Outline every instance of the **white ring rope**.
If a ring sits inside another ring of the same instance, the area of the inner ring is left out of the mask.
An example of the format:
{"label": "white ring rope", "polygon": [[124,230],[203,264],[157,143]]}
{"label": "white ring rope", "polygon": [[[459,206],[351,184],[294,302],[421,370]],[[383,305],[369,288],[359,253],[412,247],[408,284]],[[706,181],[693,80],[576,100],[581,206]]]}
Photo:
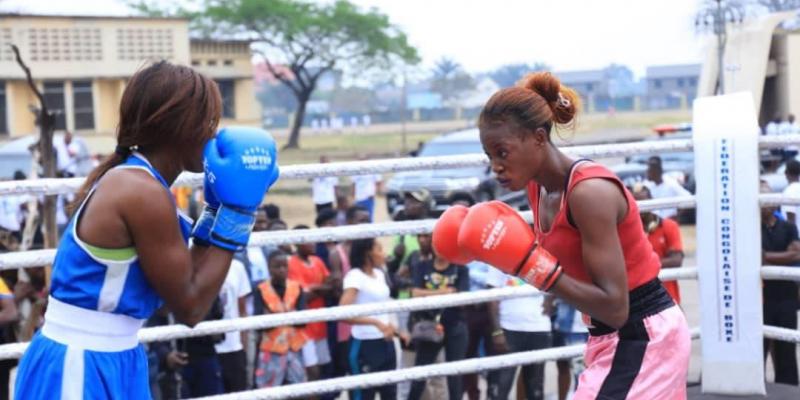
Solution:
{"label": "white ring rope", "polygon": [[[435,377],[467,374],[516,366],[572,358],[581,356],[586,348],[584,344],[574,345],[494,356],[490,356],[424,366],[419,366],[389,371],[356,375],[319,381],[310,382],[207,397],[201,398],[209,400],[226,400],[283,399],[305,397],[319,395],[326,393],[378,386],[408,381],[428,379]],[[692,328],[691,334],[693,340],[700,336],[700,328]]]}
{"label": "white ring rope", "polygon": [[[332,307],[286,313],[261,315],[234,319],[203,322],[192,328],[179,324],[141,329],[138,338],[144,343],[246,330],[266,329],[278,326],[306,324],[312,322],[344,320],[356,317],[387,313],[405,312],[461,306],[513,298],[539,296],[543,294],[531,286],[526,286],[500,288],[444,295],[390,301],[386,302]],[[687,279],[696,279],[697,273],[696,268],[672,268],[661,271],[662,280]],[[0,359],[19,358],[26,347],[27,343],[0,345]]]}
{"label": "white ring rope", "polygon": [[[426,220],[391,222],[354,225],[304,230],[289,230],[258,232],[252,234],[248,246],[255,247],[270,245],[313,243],[399,235],[414,235],[431,232],[435,223],[435,218]],[[52,263],[55,257],[55,249],[47,249],[21,252],[13,252],[0,254],[0,270],[22,268],[40,267]],[[643,210],[677,207],[681,208],[694,206],[694,198],[684,197],[669,199],[647,200],[638,203]],[[532,222],[532,214],[529,210],[519,214],[529,222]]]}
{"label": "white ring rope", "polygon": [[[435,157],[403,158],[328,163],[319,164],[290,165],[281,168],[281,179],[305,179],[323,176],[349,176],[373,173],[384,173],[426,169],[445,169],[461,167],[476,167],[488,165],[488,159],[483,154]],[[570,156],[577,157],[597,158],[625,156],[642,153],[656,154],[666,152],[687,151],[693,149],[692,139],[679,139],[679,140],[645,141],[614,144],[605,144],[561,147],[563,151]],[[83,183],[84,178],[49,178],[33,180],[0,182],[0,195],[33,194],[38,195],[76,192]],[[779,148],[787,145],[800,143],[800,135],[785,135],[781,136],[764,136],[759,138],[759,148]],[[185,173],[180,176],[174,184],[197,186],[202,185],[202,174]]]}
{"label": "white ring rope", "polygon": [[769,326],[764,325],[763,330],[763,334],[765,338],[787,342],[797,343],[800,344],[800,331],[781,327]]}
{"label": "white ring rope", "polygon": [[761,275],[762,279],[767,280],[776,280],[791,281],[800,282],[800,267],[774,266],[762,266],[761,271]]}

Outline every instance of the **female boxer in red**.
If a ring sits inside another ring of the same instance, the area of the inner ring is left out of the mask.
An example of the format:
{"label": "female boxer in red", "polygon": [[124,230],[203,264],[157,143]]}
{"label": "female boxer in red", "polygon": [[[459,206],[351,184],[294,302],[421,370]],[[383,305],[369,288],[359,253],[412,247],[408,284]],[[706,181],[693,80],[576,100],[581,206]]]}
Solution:
{"label": "female boxer in red", "polygon": [[441,255],[463,262],[474,258],[488,263],[510,274],[516,275],[542,290],[548,290],[577,307],[590,323],[590,336],[585,355],[587,368],[580,378],[574,399],[622,399],[671,400],[684,398],[690,348],[690,336],[685,318],[657,278],[661,263],[644,234],[636,202],[616,176],[605,167],[585,159],[575,160],[561,152],[551,141],[551,130],[572,124],[578,108],[578,96],[549,73],[529,74],[518,86],[501,90],[492,96],[482,110],[479,121],[481,140],[499,182],[510,190],[526,189],[534,216],[533,230],[513,209],[500,202],[483,203],[469,208],[452,208],[441,217],[434,231],[434,247]]}

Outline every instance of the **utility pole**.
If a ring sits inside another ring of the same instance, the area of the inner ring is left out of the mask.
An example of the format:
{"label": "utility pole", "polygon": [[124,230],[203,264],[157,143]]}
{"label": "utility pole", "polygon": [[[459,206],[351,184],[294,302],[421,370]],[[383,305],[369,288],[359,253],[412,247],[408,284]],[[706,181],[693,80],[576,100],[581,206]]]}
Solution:
{"label": "utility pole", "polygon": [[724,58],[727,39],[727,24],[742,23],[746,13],[746,9],[739,1],[731,0],[723,2],[723,0],[707,0],[704,5],[698,13],[695,20],[695,25],[698,30],[710,31],[717,37],[717,60],[718,64],[715,90],[715,94],[720,95],[725,93],[724,86],[724,73],[725,69]]}

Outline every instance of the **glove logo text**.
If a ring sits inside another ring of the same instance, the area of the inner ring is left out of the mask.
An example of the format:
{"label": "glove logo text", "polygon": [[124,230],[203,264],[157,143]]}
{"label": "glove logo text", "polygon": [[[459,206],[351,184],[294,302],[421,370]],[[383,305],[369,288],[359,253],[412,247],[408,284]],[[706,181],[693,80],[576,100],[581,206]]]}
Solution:
{"label": "glove logo text", "polygon": [[265,170],[269,168],[272,163],[272,158],[268,150],[262,147],[251,147],[244,151],[241,157],[241,161],[245,169],[252,170]]}
{"label": "glove logo text", "polygon": [[497,246],[502,239],[506,233],[506,226],[503,220],[495,220],[493,225],[487,237],[483,241],[482,245],[483,249],[488,250],[492,249]]}

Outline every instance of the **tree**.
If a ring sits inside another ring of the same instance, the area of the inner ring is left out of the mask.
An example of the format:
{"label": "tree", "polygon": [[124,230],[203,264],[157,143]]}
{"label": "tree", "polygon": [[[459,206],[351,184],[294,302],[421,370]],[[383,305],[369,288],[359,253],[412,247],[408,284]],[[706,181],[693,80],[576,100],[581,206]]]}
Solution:
{"label": "tree", "polygon": [[[396,62],[417,63],[419,59],[416,49],[409,45],[405,33],[391,24],[387,16],[373,8],[365,11],[346,0],[320,4],[289,0],[206,0],[195,21],[195,30],[207,34],[221,34],[228,37],[247,38],[254,40],[254,49],[274,76],[291,90],[297,101],[292,128],[288,142],[284,148],[298,148],[301,128],[308,102],[315,90],[320,76],[336,68],[352,71],[357,74],[373,68],[389,68]],[[287,70],[276,68],[280,64],[285,65]]]}
{"label": "tree", "polygon": [[513,86],[527,74],[531,72],[542,71],[547,71],[551,69],[547,64],[538,62],[531,65],[523,63],[504,65],[489,73],[489,75],[499,86],[504,88]]}
{"label": "tree", "polygon": [[475,88],[475,80],[466,72],[462,68],[458,63],[451,59],[445,57],[436,62],[433,72],[433,76],[431,82],[431,89],[435,92],[440,93],[445,100],[450,100],[458,98],[461,94]]}
{"label": "tree", "polygon": [[[53,138],[56,114],[48,108],[45,98],[35,83],[30,70],[26,63],[22,59],[18,47],[13,44],[9,44],[15,55],[16,62],[25,73],[28,86],[38,100],[39,106],[30,105],[30,109],[35,115],[35,120],[40,129],[39,140],[31,147],[34,162],[38,161],[44,178],[56,178],[56,157],[53,145]],[[44,230],[45,248],[54,248],[57,243],[56,202],[56,195],[44,196],[42,215]],[[26,250],[33,240],[37,210],[34,208],[29,210],[29,216],[27,220],[21,250]],[[36,206],[37,201],[30,201],[29,206]],[[31,170],[35,173],[40,168],[34,168]],[[29,178],[35,179],[36,175]]]}

